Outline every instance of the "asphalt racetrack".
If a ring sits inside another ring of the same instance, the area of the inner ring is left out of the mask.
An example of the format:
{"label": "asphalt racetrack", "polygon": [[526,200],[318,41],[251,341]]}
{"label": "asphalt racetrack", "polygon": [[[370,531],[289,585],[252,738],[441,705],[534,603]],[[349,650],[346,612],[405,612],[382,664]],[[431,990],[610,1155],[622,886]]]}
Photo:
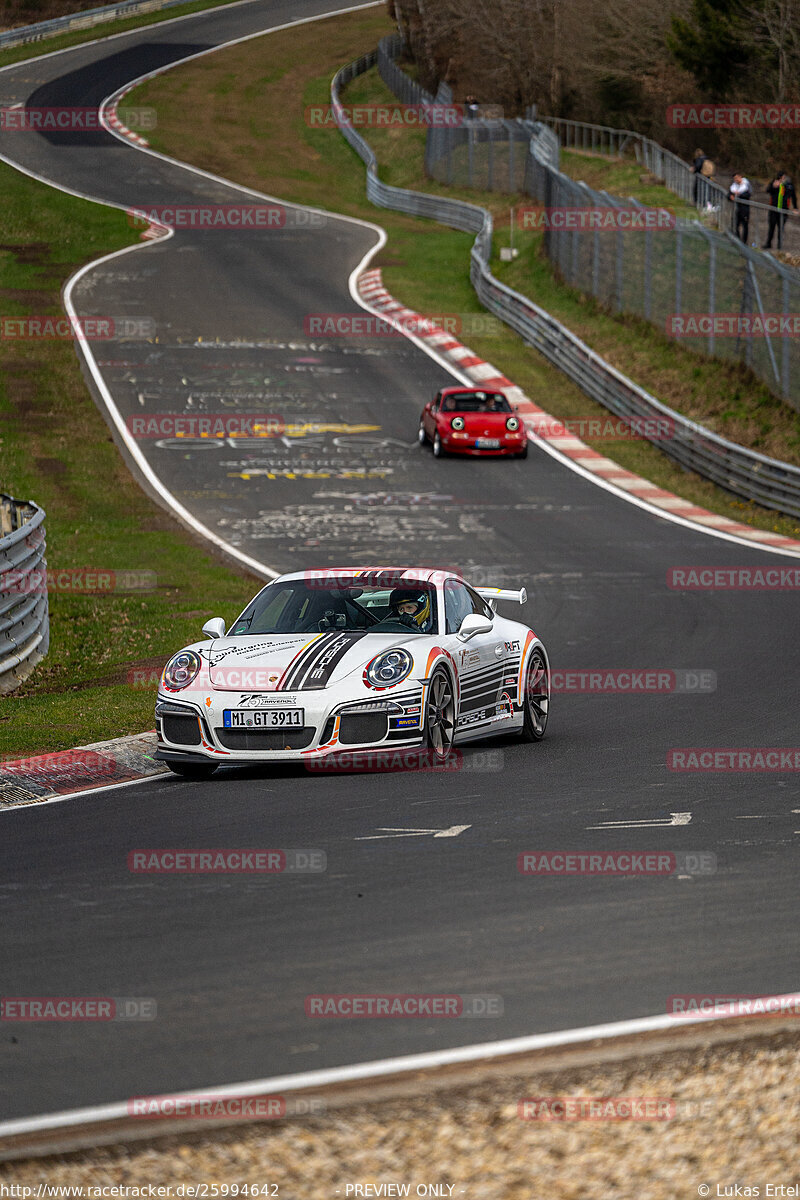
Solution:
{"label": "asphalt racetrack", "polygon": [[[423,399],[450,378],[446,370],[404,337],[316,339],[305,332],[308,314],[358,312],[347,279],[378,238],[366,225],[292,215],[282,229],[178,233],[89,270],[72,294],[79,313],[142,317],[154,320],[160,340],[103,343],[95,352],[103,379],[123,416],[261,410],[285,421],[286,437],[200,444],[157,437],[140,443],[153,472],[208,529],[275,572],[329,564],[410,563],[457,567],[477,583],[527,587],[532,599],[518,614],[546,641],[554,668],[629,667],[713,672],[714,690],[653,695],[557,694],[543,744],[487,743],[457,771],[325,776],[292,769],[224,769],[208,784],[165,778],[6,814],[0,846],[0,954],[4,995],[153,997],[158,1018],[126,1023],[5,1023],[0,1030],[0,1112],[2,1119],[665,1012],[672,994],[781,994],[797,988],[796,856],[800,803],[796,773],[674,773],[666,756],[675,747],[792,747],[798,744],[797,680],[800,669],[796,592],[679,592],[666,586],[670,567],[690,565],[781,565],[792,560],[706,535],[647,513],[583,479],[533,446],[527,461],[436,461],[415,443]],[[220,43],[336,7],[330,0],[253,1],[0,71],[0,104],[92,106],[141,73]],[[2,134],[0,154],[54,184],[127,207],[243,202],[243,194],[101,134]],[[290,847],[323,849],[328,871],[315,875],[146,876],[129,873],[126,856],[139,847]],[[520,851],[609,849],[711,852],[717,871],[704,876],[531,878],[516,870]],[[503,1014],[469,1019],[316,1019],[305,1014],[310,993],[415,993],[499,995]],[[458,836],[371,837],[383,829],[436,830],[467,826]]]}

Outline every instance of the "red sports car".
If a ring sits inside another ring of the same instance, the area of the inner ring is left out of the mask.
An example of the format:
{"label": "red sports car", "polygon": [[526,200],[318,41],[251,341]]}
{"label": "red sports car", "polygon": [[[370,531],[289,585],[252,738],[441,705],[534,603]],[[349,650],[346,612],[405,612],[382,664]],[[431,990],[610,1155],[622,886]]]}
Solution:
{"label": "red sports car", "polygon": [[510,455],[527,458],[528,442],[525,427],[502,392],[490,391],[453,386],[441,389],[425,407],[421,415],[418,438],[421,445],[431,441],[434,456],[439,457],[446,453],[477,455]]}

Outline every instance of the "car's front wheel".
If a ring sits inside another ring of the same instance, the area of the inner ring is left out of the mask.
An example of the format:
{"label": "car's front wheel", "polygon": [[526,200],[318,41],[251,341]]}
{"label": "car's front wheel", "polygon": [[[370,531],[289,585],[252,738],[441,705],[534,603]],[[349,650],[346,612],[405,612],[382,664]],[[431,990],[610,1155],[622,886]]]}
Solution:
{"label": "car's front wheel", "polygon": [[531,652],[526,672],[523,700],[524,719],[521,734],[522,740],[528,742],[539,741],[544,737],[549,714],[550,684],[549,671],[543,653],[537,648]]}
{"label": "car's front wheel", "polygon": [[425,726],[426,745],[435,760],[446,761],[452,749],[455,730],[456,708],[453,686],[448,673],[442,668],[436,668],[430,682],[426,709]]}
{"label": "car's front wheel", "polygon": [[427,440],[427,436],[425,432],[424,426],[421,421],[418,432],[418,441],[421,446],[424,446]]}
{"label": "car's front wheel", "polygon": [[434,437],[433,444],[433,456],[439,458],[444,455],[444,448],[440,436],[437,431]]}
{"label": "car's front wheel", "polygon": [[203,780],[210,779],[217,769],[217,764],[213,763],[185,763],[168,761],[167,764],[169,770],[177,775],[190,780]]}

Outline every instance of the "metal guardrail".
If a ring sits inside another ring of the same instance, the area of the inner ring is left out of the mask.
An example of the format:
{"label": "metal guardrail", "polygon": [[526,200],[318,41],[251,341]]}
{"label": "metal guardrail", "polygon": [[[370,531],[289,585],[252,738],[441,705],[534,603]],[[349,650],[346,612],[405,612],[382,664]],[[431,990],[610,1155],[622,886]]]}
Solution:
{"label": "metal guardrail", "polygon": [[461,201],[394,187],[379,180],[377,159],[371,147],[354,128],[340,100],[340,88],[377,64],[378,54],[374,51],[337,71],[331,83],[332,110],[341,132],[366,165],[366,196],[377,206],[431,219],[460,230],[477,233],[471,252],[470,278],[478,296],[484,306],[510,326],[591,397],[621,417],[667,417],[674,425],[674,437],[656,443],[668,456],[737,495],[800,519],[800,469],[729,442],[669,408],[607,363],[573,333],[535,303],[497,280],[490,271],[493,228],[491,214],[478,206]]}
{"label": "metal guardrail", "polygon": [[[730,230],[721,234],[704,222],[663,212],[657,228],[633,225],[624,213],[617,233],[572,220],[580,209],[598,209],[597,217],[615,208],[647,210],[634,198],[616,199],[559,171],[560,143],[554,128],[530,116],[516,120],[474,118],[443,120],[444,112],[428,123],[425,150],[425,175],[448,186],[529,195],[537,202],[533,209],[523,207],[519,222],[536,221],[547,212],[571,219],[544,230],[544,252],[567,283],[618,311],[636,313],[673,338],[689,337],[692,351],[718,358],[743,362],[776,393],[800,411],[800,342],[789,335],[800,303],[800,271],[742,243]],[[703,195],[718,196],[714,221],[727,203],[735,224],[735,206],[722,197],[718,185],[691,174],[681,159],[634,132],[552,118],[551,122],[579,148],[613,154],[633,145],[639,156],[659,153],[667,167],[649,160],[653,170],[672,171],[674,186],[688,195],[695,184]],[[379,43],[377,65],[383,81],[402,102],[430,104],[434,99],[407,76],[398,61],[405,44],[396,34]],[[750,202],[748,209],[765,228],[776,212],[769,206]],[[450,88],[440,83],[434,103],[453,104]],[[800,235],[800,220],[790,218],[786,229]]]}
{"label": "metal guardrail", "polygon": [[19,501],[0,493],[0,694],[11,692],[23,682],[49,650],[49,613],[46,577],[44,511],[32,502]]}
{"label": "metal guardrail", "polygon": [[181,4],[185,4],[188,0],[121,0],[120,3],[77,12],[34,24],[0,32],[0,50],[20,45],[37,42],[59,34],[112,21],[116,19],[168,8]]}

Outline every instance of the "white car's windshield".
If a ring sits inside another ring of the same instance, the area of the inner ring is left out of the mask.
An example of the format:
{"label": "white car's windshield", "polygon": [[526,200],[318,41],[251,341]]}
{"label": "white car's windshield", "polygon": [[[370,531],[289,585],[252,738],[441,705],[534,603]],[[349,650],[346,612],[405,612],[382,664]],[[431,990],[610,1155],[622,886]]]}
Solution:
{"label": "white car's windshield", "polygon": [[428,634],[436,631],[436,594],[433,585],[405,583],[401,579],[367,584],[337,578],[333,587],[325,579],[290,580],[270,585],[254,599],[230,631],[230,635],[311,633],[333,631],[368,632],[392,634]]}

